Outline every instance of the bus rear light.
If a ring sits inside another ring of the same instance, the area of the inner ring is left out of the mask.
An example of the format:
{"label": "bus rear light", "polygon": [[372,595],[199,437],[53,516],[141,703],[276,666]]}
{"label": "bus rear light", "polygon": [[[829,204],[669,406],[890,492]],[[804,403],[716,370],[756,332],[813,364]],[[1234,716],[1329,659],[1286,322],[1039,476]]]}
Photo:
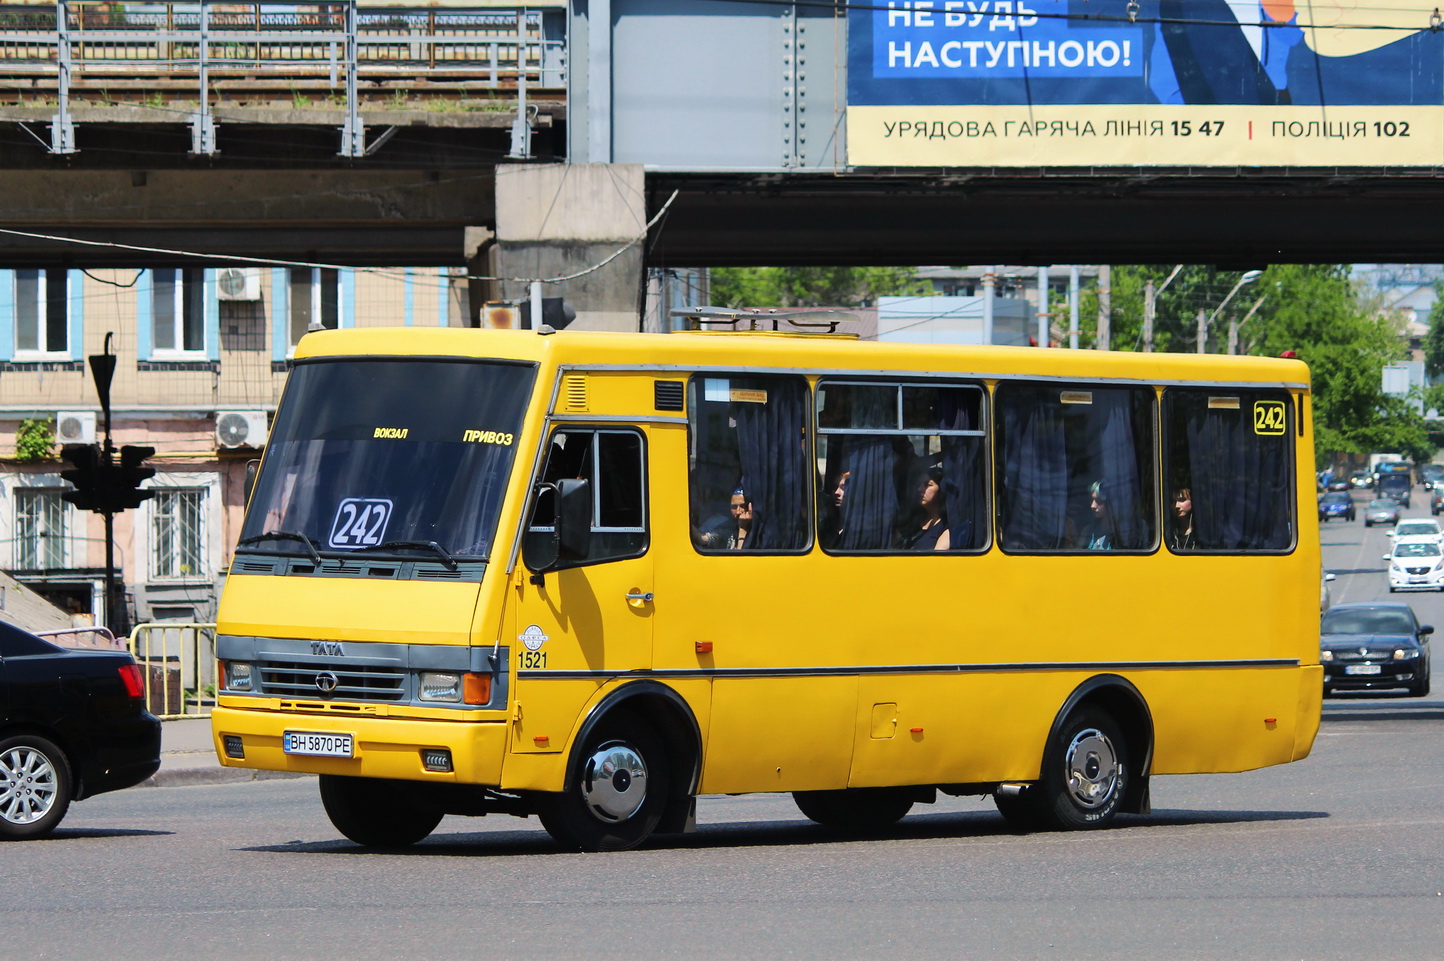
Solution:
{"label": "bus rear light", "polygon": [[472,705],[485,705],[491,701],[492,689],[492,675],[488,673],[469,673],[464,675],[463,692],[464,703]]}
{"label": "bus rear light", "polygon": [[137,664],[132,663],[120,666],[117,670],[128,697],[135,699],[140,699],[144,693],[143,681],[141,671]]}

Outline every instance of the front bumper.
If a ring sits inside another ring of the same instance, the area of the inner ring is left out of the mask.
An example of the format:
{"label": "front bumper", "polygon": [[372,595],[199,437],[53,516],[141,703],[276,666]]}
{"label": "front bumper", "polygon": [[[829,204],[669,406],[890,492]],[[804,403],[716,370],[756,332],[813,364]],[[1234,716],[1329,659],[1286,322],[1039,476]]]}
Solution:
{"label": "front bumper", "polygon": [[1324,664],[1324,688],[1336,690],[1379,690],[1404,687],[1416,683],[1423,665],[1422,658],[1405,661],[1376,663],[1380,670],[1379,674],[1347,674],[1345,668],[1367,666],[1363,663],[1347,664]]}
{"label": "front bumper", "polygon": [[1389,587],[1394,590],[1444,590],[1444,570],[1432,571],[1422,575],[1397,572],[1390,568],[1388,575]]}
{"label": "front bumper", "polygon": [[[509,726],[504,717],[493,719],[422,720],[405,718],[323,715],[294,712],[249,710],[218,706],[212,712],[213,743],[223,766],[277,771],[500,786]],[[285,731],[298,731],[352,735],[355,756],[342,758],[287,754],[281,746]],[[449,750],[452,761],[451,772],[428,771],[423,765],[422,751],[439,749]],[[244,758],[227,757],[225,739],[227,735],[240,737]]]}

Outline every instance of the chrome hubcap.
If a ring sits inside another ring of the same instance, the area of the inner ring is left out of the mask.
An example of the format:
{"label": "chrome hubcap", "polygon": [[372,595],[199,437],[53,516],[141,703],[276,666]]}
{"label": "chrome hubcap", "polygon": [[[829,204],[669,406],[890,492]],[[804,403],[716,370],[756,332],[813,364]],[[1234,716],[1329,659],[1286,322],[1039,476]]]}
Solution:
{"label": "chrome hubcap", "polygon": [[23,745],[0,754],[0,817],[13,824],[30,824],[45,816],[52,808],[58,789],[56,769],[44,754]]}
{"label": "chrome hubcap", "polygon": [[1117,753],[1109,738],[1096,728],[1082,730],[1073,739],[1066,752],[1065,759],[1069,793],[1076,803],[1086,809],[1095,809],[1105,805],[1114,796],[1122,770]]}
{"label": "chrome hubcap", "polygon": [[617,822],[624,821],[638,811],[647,797],[647,770],[644,760],[636,750],[624,743],[614,742],[597,748],[585,764],[581,786],[584,801],[595,816],[604,821]]}

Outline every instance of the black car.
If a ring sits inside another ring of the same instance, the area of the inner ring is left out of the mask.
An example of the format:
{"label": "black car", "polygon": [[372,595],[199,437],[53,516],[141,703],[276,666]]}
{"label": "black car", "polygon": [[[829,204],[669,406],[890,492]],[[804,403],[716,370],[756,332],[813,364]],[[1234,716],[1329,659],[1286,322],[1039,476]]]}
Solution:
{"label": "black car", "polygon": [[1414,696],[1424,696],[1430,692],[1430,653],[1428,637],[1434,631],[1431,625],[1420,625],[1408,604],[1396,602],[1361,602],[1335,605],[1323,614],[1321,621],[1321,662],[1324,669],[1324,692],[1405,688]]}
{"label": "black car", "polygon": [[9,624],[0,622],[0,840],[32,839],[51,833],[64,817],[72,801],[134,785],[150,777],[160,766],[160,722],[146,708],[141,670],[131,654],[118,650],[84,650],[63,648]]}

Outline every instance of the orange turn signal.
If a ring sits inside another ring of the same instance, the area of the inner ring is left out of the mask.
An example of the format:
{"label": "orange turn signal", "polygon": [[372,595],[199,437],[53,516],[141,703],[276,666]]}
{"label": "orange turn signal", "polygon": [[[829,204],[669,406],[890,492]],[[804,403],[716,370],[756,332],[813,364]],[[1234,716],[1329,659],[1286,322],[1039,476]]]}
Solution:
{"label": "orange turn signal", "polygon": [[710,654],[713,650],[713,642],[709,641],[697,641],[695,644],[696,653],[701,654]]}
{"label": "orange turn signal", "polygon": [[484,705],[489,703],[491,699],[492,677],[491,673],[466,673],[463,679],[463,703],[477,705]]}
{"label": "orange turn signal", "polygon": [[534,742],[539,745],[545,744],[549,744],[549,736],[545,735],[538,735],[533,738]]}

